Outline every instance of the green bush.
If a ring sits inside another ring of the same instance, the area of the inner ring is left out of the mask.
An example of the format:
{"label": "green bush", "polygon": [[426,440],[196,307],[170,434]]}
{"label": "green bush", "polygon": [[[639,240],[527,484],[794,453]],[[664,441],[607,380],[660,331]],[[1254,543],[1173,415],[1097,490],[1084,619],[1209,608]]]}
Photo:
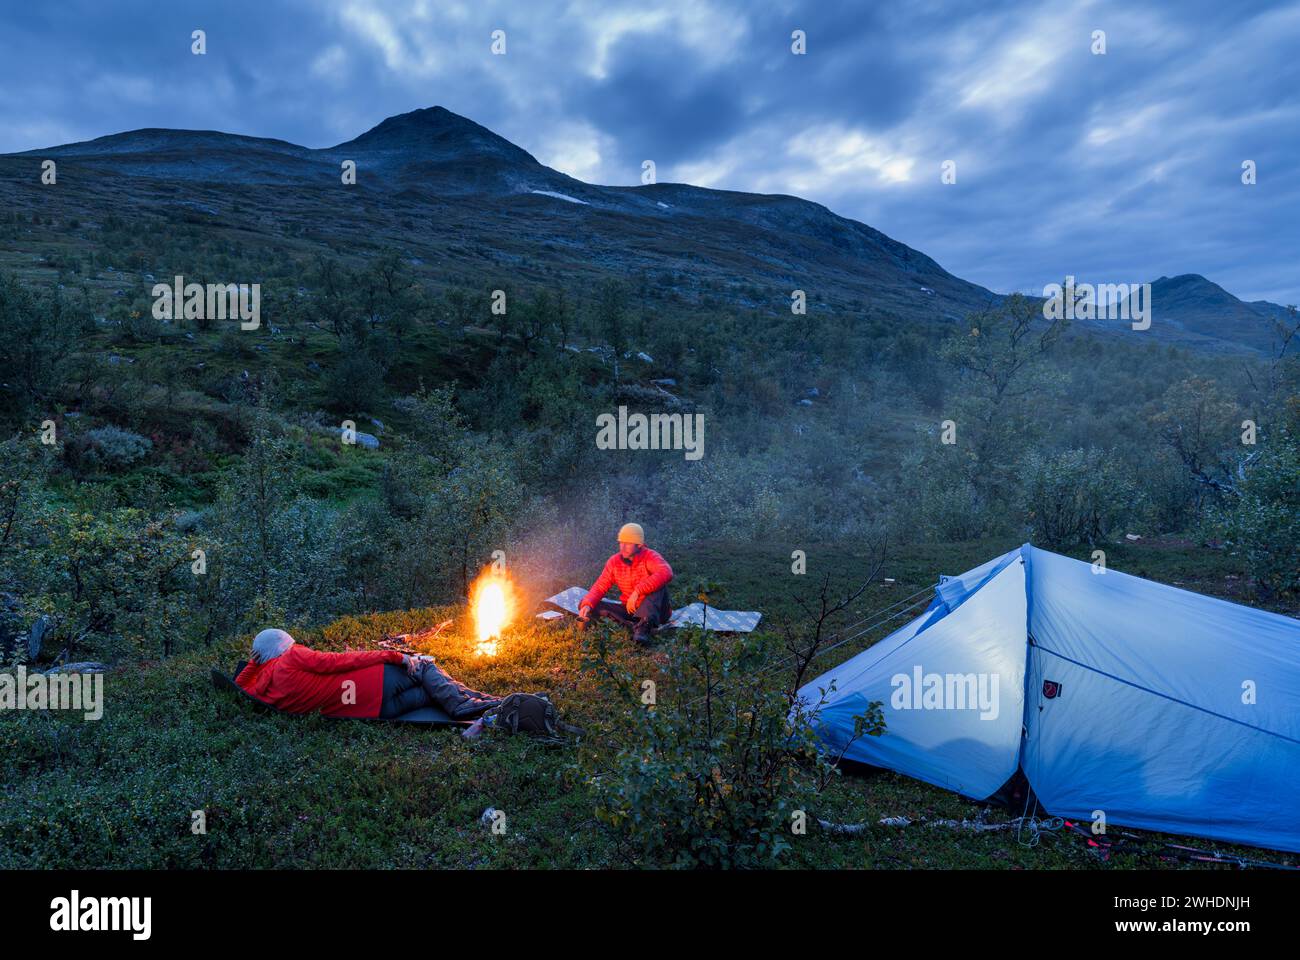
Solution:
{"label": "green bush", "polygon": [[893,508],[903,519],[900,524],[898,515],[893,518],[903,540],[923,540],[950,542],[978,539],[998,526],[997,520],[981,492],[966,474],[972,457],[971,451],[952,446],[941,446],[932,436],[919,440],[917,449],[903,463],[904,477],[899,482]]}
{"label": "green bush", "polygon": [[1244,558],[1261,594],[1267,597],[1300,590],[1300,441],[1284,431],[1263,445],[1258,456],[1244,472],[1244,478],[1238,485],[1239,497],[1219,514],[1229,550]]}
{"label": "green bush", "polygon": [[149,439],[134,432],[111,425],[93,429],[68,444],[68,457],[86,472],[115,472],[127,469],[145,458],[151,452],[153,445]]}
{"label": "green bush", "polygon": [[1094,546],[1116,530],[1117,526],[1136,512],[1141,498],[1138,490],[1107,453],[1095,449],[1066,451],[1053,455],[1031,454],[1022,461],[1020,472],[1023,480],[1024,513],[1035,543],[1057,550],[1084,544]]}
{"label": "green bush", "polygon": [[175,524],[175,516],[153,517],[140,510],[129,508],[107,509],[101,504],[93,508],[73,509],[45,506],[35,516],[18,548],[18,559],[37,571],[25,585],[28,612],[49,614],[54,626],[53,642],[47,641],[51,654],[63,650],[72,661],[86,654],[112,662],[172,654],[183,647],[192,627],[188,603],[195,583],[189,567],[191,546]]}
{"label": "green bush", "polygon": [[87,327],[89,313],[82,304],[70,302],[60,290],[33,291],[24,287],[12,276],[0,275],[0,382],[0,418],[17,420],[31,413],[33,408],[48,405],[61,387],[73,356],[78,337]]}
{"label": "green bush", "polygon": [[341,353],[325,376],[325,388],[331,408],[339,411],[354,413],[376,409],[384,394],[384,378],[387,366],[366,346],[358,341],[346,340],[341,345]]}
{"label": "green bush", "polygon": [[[666,678],[657,682],[636,675],[626,662],[612,655],[608,630],[597,631],[584,652],[584,667],[600,677],[611,702],[603,730],[592,731],[581,760],[595,799],[597,818],[614,832],[625,856],[638,865],[686,868],[759,868],[775,866],[789,847],[796,815],[830,779],[833,761],[817,749],[811,720],[820,704],[801,704],[793,691],[764,671],[782,654],[782,648],[771,636],[727,637],[691,627],[678,631]],[[858,722],[859,733],[878,736],[885,729],[878,702]]]}

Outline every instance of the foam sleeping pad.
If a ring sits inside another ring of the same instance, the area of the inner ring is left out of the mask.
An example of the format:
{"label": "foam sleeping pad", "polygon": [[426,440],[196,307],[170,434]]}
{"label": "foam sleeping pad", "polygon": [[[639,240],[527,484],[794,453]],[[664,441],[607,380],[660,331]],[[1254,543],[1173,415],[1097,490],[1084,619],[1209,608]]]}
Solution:
{"label": "foam sleeping pad", "polygon": [[[761,612],[720,610],[698,602],[693,602],[685,607],[674,610],[672,618],[659,629],[674,629],[686,626],[706,626],[716,632],[746,633],[755,630],[762,616]],[[560,618],[566,613],[576,616],[586,592],[582,587],[573,586],[542,601],[553,608],[537,614],[538,618],[549,621]]]}

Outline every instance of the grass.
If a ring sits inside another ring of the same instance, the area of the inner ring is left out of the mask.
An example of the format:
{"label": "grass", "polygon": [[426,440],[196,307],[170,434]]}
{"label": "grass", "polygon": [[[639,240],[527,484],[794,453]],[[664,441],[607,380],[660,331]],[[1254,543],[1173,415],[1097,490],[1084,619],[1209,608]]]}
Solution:
{"label": "grass", "polygon": [[[0,713],[0,867],[288,868],[584,868],[621,866],[614,843],[595,820],[573,746],[553,746],[525,737],[468,742],[454,732],[263,713],[209,685],[208,669],[228,668],[247,651],[246,637],[165,660],[116,668],[106,677],[104,717],[96,723],[58,712]],[[318,630],[297,632],[300,640],[319,649],[369,648],[386,633],[409,631],[453,616],[457,622],[424,649],[470,685],[492,691],[550,691],[567,719],[590,726],[605,708],[580,666],[580,637],[573,629],[525,618],[509,631],[498,658],[474,656],[463,608],[438,608],[343,618]],[[1020,845],[1012,834],[874,826],[862,836],[829,836],[813,828],[795,841],[782,865],[791,867],[888,868],[1106,869],[1179,866],[1149,856],[1096,861],[1079,837],[1046,833],[1035,847]],[[709,542],[673,558],[681,588],[703,574],[728,585],[724,605],[764,610],[770,625],[795,613],[788,545]],[[845,773],[807,803],[811,815],[839,822],[873,822],[884,816],[961,819],[976,816],[985,806],[890,772]],[[1219,595],[1233,594],[1240,572],[1223,554],[1187,545],[1115,546],[1110,565]],[[879,607],[932,583],[939,572],[957,573],[1015,544],[986,541],[910,548],[893,555],[883,572],[898,584],[873,587],[863,606]],[[829,569],[845,583],[868,559],[860,546],[807,544],[810,579]],[[671,639],[654,652],[626,651],[647,673],[657,671],[671,653]],[[1189,844],[1282,862],[1286,855],[1190,839]],[[505,811],[507,830],[495,835],[478,822],[488,806]],[[195,810],[206,815],[206,834],[191,831]],[[994,822],[1020,813],[993,809]],[[833,655],[842,660],[856,651],[847,647]]]}

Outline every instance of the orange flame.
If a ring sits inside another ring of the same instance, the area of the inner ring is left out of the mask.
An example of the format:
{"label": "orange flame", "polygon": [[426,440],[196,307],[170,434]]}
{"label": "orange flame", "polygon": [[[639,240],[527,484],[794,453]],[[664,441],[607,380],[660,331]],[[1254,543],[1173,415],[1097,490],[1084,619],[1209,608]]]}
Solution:
{"label": "orange flame", "polygon": [[487,656],[497,656],[501,634],[513,618],[513,598],[510,584],[504,573],[488,568],[475,581],[470,590],[470,608],[474,624],[476,639],[475,654]]}

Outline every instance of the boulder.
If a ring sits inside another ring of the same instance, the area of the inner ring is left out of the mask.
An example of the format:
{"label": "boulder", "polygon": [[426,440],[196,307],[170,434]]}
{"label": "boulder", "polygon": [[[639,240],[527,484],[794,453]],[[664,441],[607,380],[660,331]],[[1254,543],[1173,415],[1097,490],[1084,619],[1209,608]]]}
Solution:
{"label": "boulder", "polygon": [[46,615],[41,615],[33,624],[28,636],[28,661],[34,661],[39,657],[45,640],[53,631],[53,621]]}
{"label": "boulder", "polygon": [[[355,441],[356,445],[369,449],[379,449],[380,445],[379,439],[372,434],[356,431],[355,434]],[[339,427],[335,428],[341,437],[345,432],[344,427]]]}
{"label": "boulder", "polygon": [[100,662],[82,661],[77,662],[61,664],[44,671],[45,675],[60,673],[104,673],[110,669],[108,665]]}

